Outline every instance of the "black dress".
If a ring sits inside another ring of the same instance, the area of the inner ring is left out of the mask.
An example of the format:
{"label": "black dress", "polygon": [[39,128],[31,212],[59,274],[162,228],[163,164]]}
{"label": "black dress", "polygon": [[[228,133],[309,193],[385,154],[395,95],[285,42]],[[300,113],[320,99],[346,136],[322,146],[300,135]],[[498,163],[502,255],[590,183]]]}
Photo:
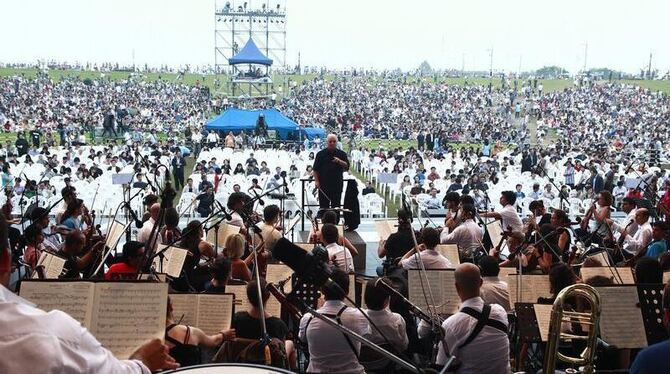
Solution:
{"label": "black dress", "polygon": [[168,335],[168,332],[178,324],[171,324],[166,329],[165,340],[173,344],[175,346],[170,349],[170,354],[180,365],[182,367],[197,365],[201,364],[201,355],[200,348],[196,345],[187,344],[190,336],[190,327],[186,325],[187,331],[183,342],[180,342]]}

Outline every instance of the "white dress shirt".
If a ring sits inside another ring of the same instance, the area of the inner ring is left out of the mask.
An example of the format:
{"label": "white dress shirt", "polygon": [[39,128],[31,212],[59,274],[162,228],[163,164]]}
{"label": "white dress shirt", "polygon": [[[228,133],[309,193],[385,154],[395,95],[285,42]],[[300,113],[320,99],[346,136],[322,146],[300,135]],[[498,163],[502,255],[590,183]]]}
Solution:
{"label": "white dress shirt", "polygon": [[[388,340],[398,351],[404,351],[408,345],[408,338],[406,330],[406,322],[400,314],[391,311],[387,308],[380,310],[374,310],[366,309],[365,312]],[[368,338],[374,343],[381,344],[386,342],[376,329],[370,326],[371,333]]]}
{"label": "white dress shirt", "polygon": [[499,213],[501,217],[501,221],[502,229],[505,233],[510,227],[513,233],[523,233],[523,224],[514,206],[512,205],[507,205],[501,209]]}
{"label": "white dress shirt", "polygon": [[496,276],[494,277],[483,277],[483,283],[480,289],[480,296],[487,304],[497,304],[503,307],[507,311],[511,311],[509,295],[508,283]]}
{"label": "white dress shirt", "polygon": [[242,228],[245,228],[244,221],[240,214],[237,212],[232,212],[231,215],[231,220],[225,222],[230,225]]}
{"label": "white dress shirt", "polygon": [[401,261],[400,263],[403,269],[419,269],[420,267],[419,262],[423,262],[425,269],[443,269],[454,268],[453,264],[444,256],[434,249],[426,249],[420,252],[420,256],[415,253],[409,257]]}
{"label": "white dress shirt", "polygon": [[640,225],[636,233],[632,237],[629,235],[625,237],[623,246],[625,251],[629,253],[634,254],[638,252],[641,248],[646,248],[648,244],[652,241],[652,229],[651,225],[648,221],[641,225]]}
{"label": "white dress shirt", "polygon": [[472,219],[468,219],[455,228],[450,234],[445,226],[440,235],[440,242],[443,244],[456,244],[462,256],[469,257],[472,249],[482,245],[482,240],[483,236],[482,229]]}
{"label": "white dress shirt", "polygon": [[[299,336],[300,340],[308,343],[310,359],[307,371],[311,373],[364,373],[364,368],[359,362],[342,332],[329,325],[307,312],[300,321]],[[348,308],[341,314],[341,321],[344,326],[361,335],[370,336],[370,327],[364,316],[357,310],[353,308]],[[327,300],[317,312],[336,315],[345,304],[339,300]],[[356,351],[360,353],[360,343],[350,339]]]}
{"label": "white dress shirt", "polygon": [[[475,339],[461,350],[457,348],[466,340],[477,324],[477,319],[460,311],[447,319],[442,325],[445,332],[445,339],[449,356],[455,356],[462,364],[455,373],[502,374],[511,373],[509,358],[509,342],[507,334],[490,326],[485,326],[480,332]],[[489,319],[497,320],[508,326],[508,316],[502,306],[492,303]],[[483,309],[484,301],[480,296],[463,301],[460,308],[469,307],[479,311]],[[436,363],[444,366],[448,357],[442,342],[440,342]]]}
{"label": "white dress shirt", "polygon": [[57,310],[48,313],[36,308],[28,301],[14,294],[3,286],[0,286],[0,356],[0,373],[38,373],[42,374],[95,373],[134,373],[151,374],[150,370],[141,362],[136,360],[119,360],[99,343],[91,333],[78,322],[65,313]]}
{"label": "white dress shirt", "polygon": [[347,273],[354,273],[354,268],[353,259],[348,249],[335,243],[327,244],[325,248],[328,252],[329,263],[333,264],[342,270]]}
{"label": "white dress shirt", "polygon": [[[149,218],[148,220],[143,223],[142,228],[138,232],[137,236],[137,240],[142,243],[148,243],[151,236],[151,233],[156,223],[156,222],[153,218]],[[154,236],[159,236],[159,232],[158,227],[154,232]],[[154,244],[158,244],[158,240],[156,240]]]}

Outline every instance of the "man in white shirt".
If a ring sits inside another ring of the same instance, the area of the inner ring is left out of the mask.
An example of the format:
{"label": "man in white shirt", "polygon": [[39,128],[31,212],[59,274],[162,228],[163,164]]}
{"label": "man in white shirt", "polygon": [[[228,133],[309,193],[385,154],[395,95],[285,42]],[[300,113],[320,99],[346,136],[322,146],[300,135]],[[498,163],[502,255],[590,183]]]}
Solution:
{"label": "man in white shirt", "polygon": [[464,204],[461,208],[459,215],[461,222],[451,233],[448,232],[448,228],[445,227],[440,234],[440,242],[443,244],[457,244],[461,257],[470,257],[472,254],[472,250],[482,245],[483,234],[482,230],[477,223],[474,222],[475,209],[472,204]]}
{"label": "man in white shirt", "polygon": [[507,311],[511,311],[509,299],[509,290],[507,282],[499,278],[500,267],[497,260],[491,256],[484,256],[479,261],[478,265],[483,279],[483,283],[480,290],[480,295],[484,302],[490,304],[497,304],[503,307]]}
{"label": "man in white shirt", "polygon": [[423,244],[419,246],[420,254],[417,254],[415,248],[413,248],[406,253],[401,259],[400,264],[404,269],[417,269],[421,268],[420,264],[421,262],[426,269],[441,269],[454,268],[451,262],[434,248],[440,243],[440,234],[435,228],[427,227],[422,232]]}
{"label": "man in white shirt", "polygon": [[[358,355],[360,351],[360,344],[333,327],[315,317],[310,313],[306,313],[300,321],[299,334],[299,340],[308,343],[310,358],[307,372],[314,373],[364,373],[366,369],[358,362]],[[326,303],[316,311],[331,318],[360,335],[367,336],[371,333],[370,327],[364,316],[357,309],[347,307],[343,300],[349,289],[349,276],[339,268],[335,268],[330,278],[334,284],[330,284],[321,288]],[[335,283],[340,287],[334,287]]]}
{"label": "man in white shirt", "polygon": [[347,248],[338,244],[339,235],[337,226],[330,224],[324,224],[321,230],[321,236],[325,245],[325,249],[328,251],[329,263],[330,263],[347,273],[353,273],[354,271],[353,257]]}
{"label": "man in white shirt", "polygon": [[[509,342],[507,334],[508,319],[504,308],[497,304],[485,304],[480,295],[482,280],[479,269],[476,265],[469,263],[463,263],[457,268],[455,274],[455,286],[461,302],[460,310],[445,321],[442,326],[445,332],[444,342],[440,342],[436,363],[444,366],[449,356],[455,356],[461,363],[455,373],[501,374],[510,372],[509,353]],[[480,320],[484,323],[481,329],[475,328]]]}
{"label": "man in white shirt", "polygon": [[522,243],[524,236],[523,232],[524,230],[523,224],[514,206],[516,199],[516,194],[512,191],[502,191],[499,202],[503,208],[498,212],[487,212],[480,214],[481,217],[492,218],[501,221],[501,225],[503,232],[511,232],[511,233],[507,240],[507,248],[515,248]]}
{"label": "man in white shirt", "polygon": [[[168,348],[157,338],[142,345],[128,360],[119,360],[108,350],[101,345],[89,331],[66,313],[56,310],[49,312],[42,311],[26,300],[14,294],[7,287],[11,271],[11,258],[6,244],[0,244],[0,327],[0,358],[0,373],[42,373],[46,374],[67,373],[103,373],[146,374],[163,369],[174,369],[179,366],[168,353]],[[8,243],[6,221],[0,214],[0,243]]]}
{"label": "man in white shirt", "polygon": [[264,208],[263,213],[264,221],[257,225],[261,231],[260,235],[261,235],[267,253],[271,253],[277,241],[281,238],[281,234],[275,226],[278,222],[280,211],[279,207],[276,205],[270,205]]}
{"label": "man in white shirt", "polygon": [[158,242],[159,232],[159,228],[153,229],[157,222],[159,217],[160,211],[160,203],[155,203],[149,208],[150,218],[146,221],[144,223],[138,233],[137,237],[137,241],[145,244],[145,245],[149,243],[150,238],[152,238],[152,230],[153,232],[153,248],[155,249]]}
{"label": "man in white shirt", "polygon": [[623,221],[617,222],[616,230],[619,231],[623,228],[626,228],[627,235],[634,236],[637,231],[639,227],[635,220],[637,209],[636,210],[637,205],[634,198],[625,197],[622,201],[621,208],[627,215]]}
{"label": "man in white shirt", "polygon": [[646,251],[646,247],[652,241],[652,232],[653,230],[649,222],[649,211],[645,208],[640,208],[636,210],[635,221],[639,227],[636,233],[632,236],[628,235],[625,228],[621,228],[620,234],[625,236],[623,244],[623,249],[630,254],[639,255],[643,256]]}
{"label": "man in white shirt", "polygon": [[377,327],[383,333],[384,337],[374,328],[371,328],[371,334],[368,338],[374,343],[378,344],[382,344],[386,343],[386,339],[399,352],[404,352],[407,347],[409,342],[406,329],[406,322],[400,314],[390,311],[389,306],[390,300],[390,296],[384,288],[377,285],[378,278],[373,278],[368,281],[365,286],[365,292],[364,299],[367,309],[364,311]]}

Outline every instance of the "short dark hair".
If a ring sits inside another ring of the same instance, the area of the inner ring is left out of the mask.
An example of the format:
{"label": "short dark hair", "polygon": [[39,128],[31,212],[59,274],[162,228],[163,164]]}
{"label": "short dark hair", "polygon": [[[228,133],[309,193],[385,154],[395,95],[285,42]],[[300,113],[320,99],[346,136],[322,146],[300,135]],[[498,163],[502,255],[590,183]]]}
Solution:
{"label": "short dark hair", "polygon": [[444,200],[448,202],[454,202],[458,203],[460,201],[460,197],[462,197],[456,192],[455,192],[451,191],[453,192],[448,192],[445,196]]}
{"label": "short dark hair", "polygon": [[240,202],[244,202],[247,198],[246,194],[242,192],[233,192],[228,198],[227,204],[227,208],[229,209],[233,209],[233,208],[236,204]]}
{"label": "short dark hair", "polygon": [[329,283],[321,289],[323,293],[325,300],[340,300],[344,299],[344,296],[348,294],[349,290],[349,276],[342,269],[335,267],[332,271],[330,278],[333,283]]}
{"label": "short dark hair", "polygon": [[514,205],[516,201],[516,193],[512,191],[502,191],[501,194],[505,199],[508,203],[510,205]]}
{"label": "short dark hair", "polygon": [[280,208],[276,205],[272,204],[265,207],[263,211],[263,215],[264,221],[268,222],[274,220],[280,213]]}
{"label": "short dark hair", "polygon": [[557,210],[554,210],[554,214],[555,214],[559,222],[560,223],[564,224],[564,225],[569,223],[570,221],[568,214],[563,210],[559,209],[555,209]]}
{"label": "short dark hair", "polygon": [[482,277],[495,277],[499,275],[500,269],[498,262],[494,257],[490,256],[484,256],[479,260],[479,264],[480,272]]}
{"label": "short dark hair", "polygon": [[474,218],[476,214],[476,210],[473,204],[463,204],[461,208],[464,211],[462,212],[468,213]]}
{"label": "short dark hair", "polygon": [[[252,306],[256,307],[260,307],[258,300],[258,282],[254,279],[247,284],[246,288],[246,292],[248,301]],[[261,296],[264,304],[266,303],[270,295],[266,288],[267,284],[264,278],[260,278]]]}
{"label": "short dark hair", "polygon": [[630,204],[634,206],[637,206],[636,200],[630,197],[625,197],[622,199],[622,203],[626,203]]}
{"label": "short dark hair", "polygon": [[179,224],[179,214],[176,208],[172,207],[165,209],[164,218],[164,222],[166,226],[173,227],[177,227]]}
{"label": "short dark hair", "polygon": [[74,187],[70,186],[65,186],[65,187],[61,189],[61,196],[64,197],[65,197],[71,194],[74,194],[76,190],[75,189]]}
{"label": "short dark hair", "polygon": [[338,216],[336,212],[332,211],[325,211],[323,215],[321,221],[322,219],[322,223],[327,224],[325,223],[333,224],[337,224],[338,218]]}
{"label": "short dark hair", "polygon": [[35,223],[30,225],[24,230],[24,236],[26,240],[29,244],[34,242],[39,234],[41,234],[43,229],[41,225]]}
{"label": "short dark hair", "polygon": [[460,201],[462,205],[464,205],[469,204],[474,206],[474,199],[472,196],[465,194],[460,197]]}
{"label": "short dark hair", "polygon": [[326,244],[334,243],[337,242],[339,234],[336,226],[332,224],[328,223],[324,224],[321,230],[322,237]]}
{"label": "short dark hair", "polygon": [[364,301],[368,309],[375,310],[382,310],[390,296],[384,288],[380,286],[377,286],[377,282],[378,278],[374,278],[367,281],[365,289]]}
{"label": "short dark hair", "polygon": [[435,228],[429,227],[425,227],[422,231],[421,235],[423,242],[427,248],[435,248],[440,242],[440,234]]}
{"label": "short dark hair", "polygon": [[144,243],[136,241],[128,241],[123,245],[122,254],[123,257],[126,261],[132,258],[134,258],[138,256],[139,251],[143,246],[144,248]]}
{"label": "short dark hair", "polygon": [[411,222],[411,215],[408,211],[404,209],[399,209],[397,215],[398,220],[402,222],[407,223]]}
{"label": "short dark hair", "polygon": [[559,263],[554,265],[549,272],[549,277],[552,295],[556,296],[562,290],[567,287],[576,283],[576,276],[570,267],[563,263]]}
{"label": "short dark hair", "polygon": [[541,200],[533,200],[535,201],[531,201],[528,207],[530,211],[533,211],[540,208],[544,208],[544,202]]}

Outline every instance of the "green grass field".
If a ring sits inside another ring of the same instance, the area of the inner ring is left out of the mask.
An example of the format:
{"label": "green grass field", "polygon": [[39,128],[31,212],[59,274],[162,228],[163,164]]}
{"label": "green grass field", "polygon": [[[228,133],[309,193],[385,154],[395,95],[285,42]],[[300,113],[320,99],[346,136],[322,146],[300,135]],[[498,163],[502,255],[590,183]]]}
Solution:
{"label": "green grass field", "polygon": [[670,81],[666,80],[622,80],[618,82],[626,83],[639,86],[650,89],[653,91],[663,91],[666,95],[670,95]]}

